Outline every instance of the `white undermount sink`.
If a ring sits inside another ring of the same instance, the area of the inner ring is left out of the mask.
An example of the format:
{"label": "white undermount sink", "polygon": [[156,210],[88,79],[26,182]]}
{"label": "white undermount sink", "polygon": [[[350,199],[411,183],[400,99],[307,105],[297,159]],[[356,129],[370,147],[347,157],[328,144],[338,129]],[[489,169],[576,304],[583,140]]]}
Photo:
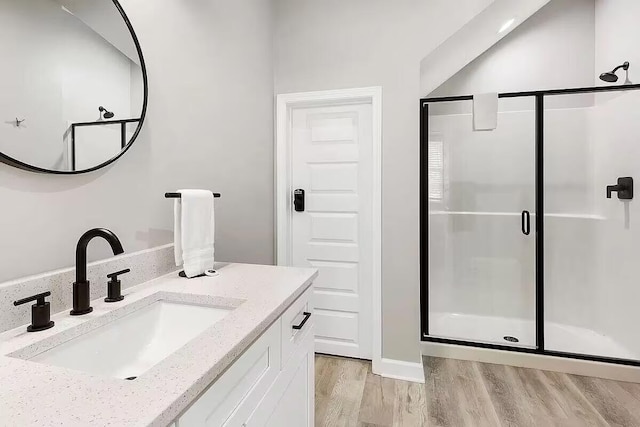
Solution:
{"label": "white undermount sink", "polygon": [[235,308],[222,308],[158,300],[134,312],[46,351],[30,359],[36,362],[107,376],[129,379],[139,376],[230,313]]}

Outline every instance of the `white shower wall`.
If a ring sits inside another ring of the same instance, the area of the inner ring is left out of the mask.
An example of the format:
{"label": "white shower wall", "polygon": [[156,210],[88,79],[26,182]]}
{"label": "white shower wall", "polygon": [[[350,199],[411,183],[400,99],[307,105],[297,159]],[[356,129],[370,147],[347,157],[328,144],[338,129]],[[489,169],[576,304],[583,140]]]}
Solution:
{"label": "white shower wall", "polygon": [[640,294],[638,263],[640,256],[640,209],[637,193],[633,201],[619,201],[614,193],[613,199],[608,200],[604,197],[606,185],[616,184],[617,177],[629,176],[640,180],[640,91],[623,93],[603,95],[597,98],[593,123],[596,144],[594,156],[597,160],[595,190],[599,193],[597,199],[597,210],[606,218],[598,229],[596,248],[596,256],[599,273],[596,304],[600,313],[599,324],[603,332],[626,345],[640,358],[640,341],[638,337],[637,326],[640,322],[640,311],[638,305]]}
{"label": "white shower wall", "polygon": [[[545,134],[545,193],[546,210],[580,208],[576,213],[583,212],[561,228],[553,227],[549,221],[545,221],[545,291],[546,317],[559,323],[588,328],[616,342],[640,359],[640,343],[635,325],[640,322],[640,314],[636,307],[640,294],[636,262],[640,255],[640,231],[636,223],[640,218],[640,208],[636,201],[620,201],[615,192],[610,200],[606,198],[606,186],[615,184],[618,177],[629,176],[639,178],[640,136],[640,91],[598,94],[594,107],[572,110],[571,114],[580,118],[582,131],[577,127],[569,140],[563,133],[555,134],[553,130],[568,123],[549,123],[550,112],[545,115],[548,130]],[[575,163],[581,163],[586,173],[574,176],[569,172]],[[549,183],[565,185],[552,190]]]}
{"label": "white shower wall", "polygon": [[594,137],[591,124],[594,113],[593,107],[552,109],[558,103],[571,103],[571,97],[547,98],[545,103],[544,126],[544,207],[546,214],[544,224],[544,264],[545,320],[595,330],[598,325],[594,313],[595,294],[599,280],[592,269],[596,260],[596,233],[598,225],[603,219],[595,205],[594,183],[595,179]]}

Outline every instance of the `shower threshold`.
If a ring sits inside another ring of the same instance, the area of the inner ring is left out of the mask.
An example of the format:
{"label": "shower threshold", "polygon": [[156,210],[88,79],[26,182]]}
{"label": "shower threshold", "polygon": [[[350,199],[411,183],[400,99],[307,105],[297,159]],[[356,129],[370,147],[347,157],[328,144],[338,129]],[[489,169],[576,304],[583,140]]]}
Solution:
{"label": "shower threshold", "polygon": [[[536,349],[535,339],[535,321],[526,319],[441,312],[430,313],[429,320],[429,327],[430,337],[507,346],[517,348]],[[545,327],[545,348],[549,350],[569,353],[584,354],[621,359],[640,359],[640,355],[633,352],[609,337],[598,333],[590,329],[552,322],[546,322]],[[512,336],[517,342],[505,339]]]}

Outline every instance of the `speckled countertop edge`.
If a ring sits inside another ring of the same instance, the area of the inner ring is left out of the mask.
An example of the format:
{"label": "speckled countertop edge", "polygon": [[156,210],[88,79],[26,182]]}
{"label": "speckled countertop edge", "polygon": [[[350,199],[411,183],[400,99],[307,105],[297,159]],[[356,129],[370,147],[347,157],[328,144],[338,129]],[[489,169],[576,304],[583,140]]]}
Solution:
{"label": "speckled countertop edge", "polygon": [[[175,420],[199,394],[203,391],[309,287],[317,275],[317,270],[244,264],[222,264],[217,266],[220,276],[191,279],[179,278],[173,273],[127,290],[125,300],[119,303],[107,304],[100,300],[93,301],[94,312],[85,316],[74,317],[61,313],[53,317],[57,326],[45,332],[29,334],[21,327],[0,334],[0,425],[141,425],[164,426]],[[215,300],[222,305],[238,306],[235,310],[177,351],[144,373],[135,382],[99,376],[6,356],[10,354],[29,357],[142,307],[162,295],[175,301],[181,295],[191,302],[200,295],[210,303]]]}

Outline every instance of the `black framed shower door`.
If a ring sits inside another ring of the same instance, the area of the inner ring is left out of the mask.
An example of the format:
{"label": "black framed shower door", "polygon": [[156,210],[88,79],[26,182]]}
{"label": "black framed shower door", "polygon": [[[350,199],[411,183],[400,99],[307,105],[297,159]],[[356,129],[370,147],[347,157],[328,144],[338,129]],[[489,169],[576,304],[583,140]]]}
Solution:
{"label": "black framed shower door", "polygon": [[[621,358],[581,352],[560,351],[545,344],[545,216],[546,212],[545,207],[545,101],[561,95],[592,95],[612,92],[640,90],[640,85],[623,85],[621,86],[577,88],[538,91],[500,93],[498,99],[518,101],[530,99],[533,134],[533,182],[534,212],[522,211],[522,233],[528,238],[533,237],[535,243],[533,264],[534,268],[532,288],[533,307],[529,307],[532,318],[532,345],[521,345],[510,343],[512,337],[505,336],[506,341],[502,344],[492,340],[445,336],[431,331],[435,326],[430,324],[430,276],[429,271],[430,247],[429,219],[431,215],[431,203],[448,189],[444,178],[429,168],[437,168],[441,157],[445,158],[446,143],[434,141],[432,129],[430,129],[430,111],[452,103],[473,101],[473,95],[446,97],[426,98],[420,99],[420,258],[421,340],[431,342],[535,354],[635,366],[640,366],[640,360],[632,358]],[[430,173],[432,181],[437,182],[438,186],[430,185]],[[445,253],[441,258],[447,258]]]}

